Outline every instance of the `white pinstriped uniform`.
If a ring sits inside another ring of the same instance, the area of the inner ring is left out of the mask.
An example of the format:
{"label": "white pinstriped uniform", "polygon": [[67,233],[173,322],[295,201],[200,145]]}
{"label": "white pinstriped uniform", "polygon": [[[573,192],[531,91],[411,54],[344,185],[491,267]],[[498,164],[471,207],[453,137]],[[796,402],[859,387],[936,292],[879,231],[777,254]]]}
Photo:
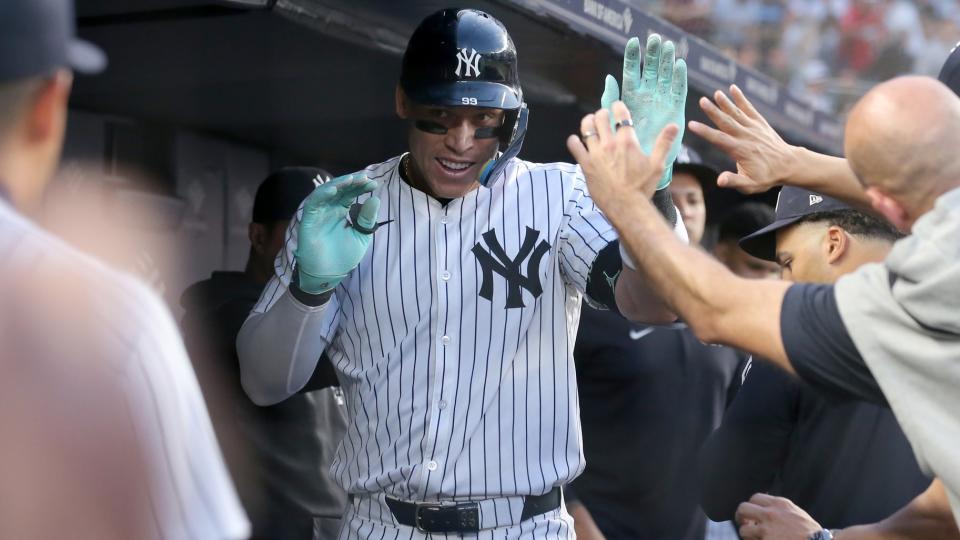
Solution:
{"label": "white pinstriped uniform", "polygon": [[[348,511],[343,537],[415,536],[414,529],[397,527],[381,495],[415,501],[499,499],[481,509],[481,525],[507,524],[519,515],[523,495],[539,495],[576,477],[584,467],[572,354],[580,302],[594,258],[617,235],[588,195],[580,168],[570,164],[538,164],[512,159],[503,179],[490,189],[479,188],[444,205],[403,182],[398,171],[400,157],[366,168],[367,177],[380,182],[375,194],[382,200],[378,221],[392,220],[374,233],[369,249],[359,265],[338,287],[326,306],[308,309],[285,292],[291,278],[300,211],[289,227],[286,246],[277,259],[276,272],[245,325],[238,342],[247,391],[277,402],[305,385],[316,362],[316,350],[303,354],[305,335],[319,340],[336,368],[353,418],[332,466],[337,481],[357,498]],[[492,254],[489,230],[510,260],[517,258],[526,239],[529,254],[517,268],[529,279],[528,262],[542,256],[532,271],[538,277],[543,293],[535,296],[536,285],[519,288],[523,307],[508,307],[508,280],[496,270],[487,275],[490,300],[482,295],[485,270],[474,247]],[[500,527],[498,537],[567,537],[573,533],[564,509],[523,524],[527,528]],[[293,302],[304,318],[285,326],[297,327],[288,344],[260,329],[258,319],[270,315],[278,302]],[[270,344],[269,358],[243,350],[256,341]],[[251,381],[251,372],[271,374]]]}
{"label": "white pinstriped uniform", "polygon": [[[119,389],[124,398],[128,425],[116,429],[132,429],[146,459],[147,495],[151,505],[152,533],[145,540],[243,539],[249,537],[249,525],[225,466],[199,388],[175,324],[168,310],[152,292],[130,277],[110,269],[36,227],[0,199],[0,273],[3,277],[0,293],[5,329],[14,318],[34,318],[26,326],[47,327],[62,357],[26,353],[31,362],[85,363],[86,369],[103,371],[104,383]],[[79,293],[76,297],[37,299],[32,307],[24,304],[19,295],[27,287]]]}

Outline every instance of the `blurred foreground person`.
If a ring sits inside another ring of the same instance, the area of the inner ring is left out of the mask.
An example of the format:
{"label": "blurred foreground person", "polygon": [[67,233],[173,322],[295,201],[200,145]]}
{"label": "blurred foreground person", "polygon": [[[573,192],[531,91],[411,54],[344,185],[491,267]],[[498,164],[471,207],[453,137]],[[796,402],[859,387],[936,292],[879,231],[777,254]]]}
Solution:
{"label": "blurred foreground person", "polygon": [[[702,451],[703,507],[712,519],[732,519],[738,505],[757,493],[774,493],[791,499],[829,527],[841,527],[875,521],[890,515],[925,490],[931,482],[920,471],[907,440],[891,411],[886,406],[820,394],[769,362],[751,361],[740,390],[718,429],[709,437]],[[743,238],[741,247],[752,256],[780,264],[783,279],[827,284],[867,263],[883,261],[899,234],[885,221],[855,210],[837,200],[799,188],[785,187],[779,195],[775,222]]]}
{"label": "blurred foreground person", "polygon": [[[265,407],[256,406],[242,390],[236,347],[237,333],[274,271],[274,260],[284,243],[284,234],[300,203],[315,187],[314,178],[321,179],[327,175],[320,169],[308,167],[288,167],[273,173],[263,181],[256,192],[249,231],[250,249],[244,272],[214,272],[210,279],[194,284],[185,291],[181,299],[185,312],[182,323],[184,339],[193,361],[232,475],[237,484],[241,499],[250,516],[254,539],[286,540],[335,539],[346,502],[346,493],[331,478],[329,470],[332,458],[347,426],[346,408],[339,387],[312,391],[311,385],[283,402]],[[318,362],[317,370],[333,371],[327,359]]]}
{"label": "blurred foreground person", "polygon": [[[98,49],[75,39],[72,3],[65,0],[6,0],[0,4],[0,246],[0,303],[0,337],[3,343],[0,366],[4,403],[1,419],[0,474],[4,480],[0,493],[0,534],[4,538],[50,538],[227,539],[246,538],[249,527],[227,474],[195,379],[173,321],[163,304],[138,281],[110,269],[37,228],[26,216],[37,211],[45,187],[57,165],[65,129],[72,68],[85,73],[103,69],[106,59]],[[9,415],[12,411],[30,419],[32,426]]]}
{"label": "blurred foreground person", "polygon": [[[700,446],[713,429],[719,425],[734,380],[747,358],[731,348],[702,344],[683,322],[662,326],[645,326],[632,323],[613,311],[596,309],[584,301],[574,354],[578,383],[586,469],[564,492],[579,539],[703,540],[707,518],[700,508],[696,464]],[[692,244],[703,239],[706,215],[699,174],[712,183],[717,173],[702,164],[694,152],[684,148],[675,162],[670,189]]]}

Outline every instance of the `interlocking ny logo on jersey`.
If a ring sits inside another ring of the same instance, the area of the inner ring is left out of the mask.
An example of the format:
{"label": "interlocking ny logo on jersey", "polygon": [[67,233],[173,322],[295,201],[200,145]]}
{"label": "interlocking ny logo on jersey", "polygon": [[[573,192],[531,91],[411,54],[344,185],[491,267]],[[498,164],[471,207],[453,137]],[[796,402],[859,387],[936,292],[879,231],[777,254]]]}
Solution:
{"label": "interlocking ny logo on jersey", "polygon": [[[466,48],[460,48],[457,57],[458,64],[455,73],[457,76],[470,77],[476,77],[480,75],[479,62],[482,56],[474,49],[470,49],[469,54]],[[465,70],[461,76],[461,70]]]}
{"label": "interlocking ny logo on jersey", "polygon": [[[542,259],[552,246],[545,240],[537,241],[541,232],[526,226],[525,237],[516,257],[510,258],[497,239],[495,228],[485,232],[482,236],[487,246],[486,251],[479,241],[472,249],[483,271],[482,284],[479,292],[480,296],[492,301],[494,288],[493,279],[494,271],[507,280],[507,299],[505,309],[524,307],[521,288],[527,290],[536,299],[543,293],[538,271]],[[521,274],[521,264],[526,260],[526,275]]]}

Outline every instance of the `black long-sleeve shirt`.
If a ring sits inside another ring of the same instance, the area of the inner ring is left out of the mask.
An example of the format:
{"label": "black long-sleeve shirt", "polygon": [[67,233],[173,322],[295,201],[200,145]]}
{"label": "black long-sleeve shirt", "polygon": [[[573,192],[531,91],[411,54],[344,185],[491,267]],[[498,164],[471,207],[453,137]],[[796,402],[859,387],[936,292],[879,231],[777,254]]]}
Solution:
{"label": "black long-sleeve shirt", "polygon": [[572,484],[573,493],[567,492],[568,499],[574,494],[590,512],[601,531],[610,540],[641,538],[647,540],[703,540],[706,519],[698,505],[697,457],[701,443],[718,424],[729,399],[728,393],[746,357],[730,348],[702,344],[684,324],[656,328],[635,326],[614,312],[596,310],[584,305],[574,355],[577,369],[586,469]]}
{"label": "black long-sleeve shirt", "polygon": [[888,516],[911,500],[929,485],[930,480],[921,473],[908,443],[891,411],[885,407],[856,400],[830,400],[770,363],[754,360],[747,368],[747,376],[720,426],[704,444],[701,455],[702,487],[702,507],[713,520],[731,519],[738,505],[757,492],[766,492],[789,498],[826,527],[843,527],[855,524],[873,522]]}

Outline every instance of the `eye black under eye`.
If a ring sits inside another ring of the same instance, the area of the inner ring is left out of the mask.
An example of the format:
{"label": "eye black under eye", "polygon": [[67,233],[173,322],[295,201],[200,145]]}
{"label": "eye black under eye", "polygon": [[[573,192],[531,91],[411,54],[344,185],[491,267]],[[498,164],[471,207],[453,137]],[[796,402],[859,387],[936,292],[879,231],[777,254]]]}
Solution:
{"label": "eye black under eye", "polygon": [[424,120],[419,120],[415,122],[415,126],[420,130],[428,133],[435,134],[446,134],[448,130],[445,126],[435,122]]}

